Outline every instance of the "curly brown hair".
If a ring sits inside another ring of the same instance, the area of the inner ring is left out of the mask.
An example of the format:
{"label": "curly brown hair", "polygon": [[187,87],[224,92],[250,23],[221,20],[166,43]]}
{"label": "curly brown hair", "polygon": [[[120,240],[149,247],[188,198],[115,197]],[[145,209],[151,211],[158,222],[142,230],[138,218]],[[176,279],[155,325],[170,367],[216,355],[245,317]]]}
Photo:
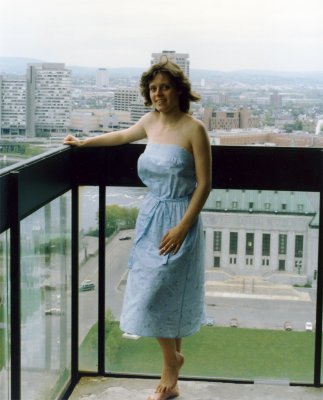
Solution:
{"label": "curly brown hair", "polygon": [[190,101],[196,102],[200,100],[200,96],[192,91],[191,84],[189,80],[185,75],[181,68],[175,63],[167,59],[152,65],[147,71],[142,74],[140,82],[140,90],[141,94],[144,98],[144,104],[151,107],[152,103],[150,96],[149,84],[155,77],[158,73],[165,74],[169,78],[172,85],[176,88],[179,93],[179,107],[182,112],[188,113],[190,108]]}

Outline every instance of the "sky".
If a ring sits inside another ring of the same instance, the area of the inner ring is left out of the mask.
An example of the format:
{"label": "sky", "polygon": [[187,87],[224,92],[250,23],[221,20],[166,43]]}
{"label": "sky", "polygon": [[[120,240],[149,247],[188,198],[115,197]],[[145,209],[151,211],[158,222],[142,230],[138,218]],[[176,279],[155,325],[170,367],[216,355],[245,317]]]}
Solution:
{"label": "sky", "polygon": [[151,53],[169,50],[189,54],[191,68],[225,71],[243,70],[306,71],[323,71],[323,0],[163,0],[2,0],[0,19],[0,57],[29,57],[51,62],[63,62],[68,65],[111,68],[122,67],[136,67],[145,68],[150,65]]}

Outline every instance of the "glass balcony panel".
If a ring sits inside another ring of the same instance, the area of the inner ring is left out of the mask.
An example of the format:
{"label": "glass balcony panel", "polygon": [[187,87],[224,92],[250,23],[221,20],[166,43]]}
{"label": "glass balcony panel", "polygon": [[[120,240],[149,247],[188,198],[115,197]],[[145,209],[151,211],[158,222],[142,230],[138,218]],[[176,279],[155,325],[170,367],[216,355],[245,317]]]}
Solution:
{"label": "glass balcony panel", "polygon": [[[316,285],[318,245],[318,223],[319,193],[228,190],[213,190],[202,213],[206,243],[206,295],[205,299],[206,323],[197,335],[184,339],[183,350],[187,357],[182,370],[182,375],[203,377],[309,383],[313,383],[314,349],[314,333],[308,321],[314,326],[316,302]],[[113,372],[160,373],[161,355],[154,339],[127,340],[119,329],[118,324],[127,273],[127,260],[133,236],[133,230],[121,230],[107,246],[106,307],[107,338],[106,369]],[[107,188],[118,207],[129,207],[124,198],[133,198],[132,206],[140,206],[141,188],[127,188],[124,192],[119,188]],[[121,229],[120,220],[116,223],[117,207],[110,209],[111,221],[107,223]],[[230,244],[230,232],[234,234],[235,245]],[[216,206],[221,201],[221,208]]]}
{"label": "glass balcony panel", "polygon": [[[108,238],[106,250],[106,370],[118,372],[136,372],[135,370],[128,367],[126,361],[126,355],[128,340],[121,335],[124,333],[119,330],[119,323],[128,269],[128,259],[134,236],[134,230],[137,215],[143,199],[147,192],[147,188],[137,187],[107,187],[107,194],[106,221],[108,229],[107,234]],[[147,372],[152,370],[142,369]]]}
{"label": "glass balcony panel", "polygon": [[21,376],[21,387],[22,399],[55,399],[67,384],[71,376],[71,241],[71,197],[69,192],[53,201],[24,219],[21,223],[21,338],[22,342],[21,353],[21,363],[22,367]]}
{"label": "glass balcony panel", "polygon": [[9,266],[10,258],[9,260],[10,237],[9,230],[0,235],[0,398],[5,400],[9,399],[10,387],[9,375],[10,367],[10,345],[9,347],[10,339],[9,337],[10,333],[10,322],[9,318],[10,314],[9,310],[10,306],[10,285],[9,281],[10,271]]}
{"label": "glass balcony panel", "polygon": [[79,204],[80,209],[79,224],[79,327],[79,344],[80,348],[79,355],[79,369],[83,371],[97,371],[98,357],[98,338],[97,334],[98,312],[98,223],[99,191],[98,187],[86,187],[84,186],[79,188]]}

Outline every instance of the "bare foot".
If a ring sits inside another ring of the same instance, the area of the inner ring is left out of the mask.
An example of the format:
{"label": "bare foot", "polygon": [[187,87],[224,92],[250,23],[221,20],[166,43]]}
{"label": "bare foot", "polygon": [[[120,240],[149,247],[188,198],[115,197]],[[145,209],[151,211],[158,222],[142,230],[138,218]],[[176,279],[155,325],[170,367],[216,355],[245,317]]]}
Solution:
{"label": "bare foot", "polygon": [[155,392],[154,394],[149,396],[147,400],[166,400],[174,398],[179,396],[179,390],[177,385],[175,385],[175,387],[171,390],[167,392]]}
{"label": "bare foot", "polygon": [[176,355],[176,360],[172,363],[170,363],[166,365],[164,365],[160,382],[156,389],[157,394],[158,393],[168,393],[170,392],[176,387],[179,374],[179,371],[182,366],[184,362],[184,357],[181,353],[177,352]]}

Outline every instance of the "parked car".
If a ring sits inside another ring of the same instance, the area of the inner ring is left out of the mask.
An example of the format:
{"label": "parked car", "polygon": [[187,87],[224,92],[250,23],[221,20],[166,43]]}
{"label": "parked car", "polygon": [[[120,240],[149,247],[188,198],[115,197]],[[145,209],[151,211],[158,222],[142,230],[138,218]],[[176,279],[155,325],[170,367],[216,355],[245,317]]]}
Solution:
{"label": "parked car", "polygon": [[123,236],[119,238],[120,241],[129,240],[131,240],[131,237],[129,236]]}
{"label": "parked car", "polygon": [[95,290],[95,284],[90,280],[84,280],[81,284],[81,285],[79,289],[81,291],[86,291]]}
{"label": "parked car", "polygon": [[313,331],[313,327],[312,322],[307,321],[305,324],[305,330],[308,331]]}
{"label": "parked car", "polygon": [[51,309],[46,309],[45,311],[45,315],[61,315],[62,313],[60,308],[49,308]]}
{"label": "parked car", "polygon": [[293,329],[292,323],[289,321],[285,321],[284,324],[284,330],[288,331],[292,331]]}
{"label": "parked car", "polygon": [[216,323],[215,322],[213,317],[206,317],[206,326],[212,326]]}
{"label": "parked car", "polygon": [[237,328],[239,325],[237,318],[232,318],[230,322],[230,327],[235,328]]}

